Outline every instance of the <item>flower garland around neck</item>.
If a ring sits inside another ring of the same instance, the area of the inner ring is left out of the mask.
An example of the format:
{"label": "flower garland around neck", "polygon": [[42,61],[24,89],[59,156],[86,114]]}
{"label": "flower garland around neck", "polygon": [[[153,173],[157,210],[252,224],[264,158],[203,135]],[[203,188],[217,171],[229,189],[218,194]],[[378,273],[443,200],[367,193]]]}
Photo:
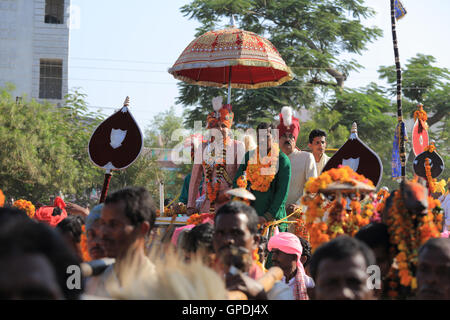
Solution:
{"label": "flower garland around neck", "polygon": [[418,251],[421,246],[430,239],[440,237],[440,232],[443,216],[439,201],[435,201],[432,197],[428,197],[429,207],[426,215],[418,216],[409,212],[405,206],[400,190],[394,191],[394,198],[392,206],[388,211],[387,225],[390,236],[390,241],[392,245],[391,252],[395,257],[395,262],[391,268],[388,275],[389,284],[388,297],[392,299],[396,298],[405,299],[414,296],[417,285],[415,274],[418,258]]}
{"label": "flower garland around neck", "polygon": [[[218,162],[215,161],[211,162],[203,161],[203,165],[206,171],[206,175],[207,195],[210,202],[210,213],[215,212],[215,201],[219,192],[220,188],[220,182],[221,178],[225,179],[224,175],[226,159],[226,147],[229,143],[231,139],[224,139],[223,142],[222,155],[222,159]],[[216,171],[216,177],[215,181],[213,181],[213,167]],[[208,149],[211,145],[212,141],[208,146]],[[214,153],[212,156],[215,157]]]}
{"label": "flower garland around neck", "polygon": [[16,200],[13,204],[13,207],[15,207],[21,210],[25,211],[29,218],[33,218],[36,210],[34,205],[29,201],[22,199],[18,199],[20,200]]}
{"label": "flower garland around neck", "polygon": [[[340,235],[346,234],[350,236],[354,236],[360,228],[368,224],[374,213],[374,208],[372,204],[368,203],[362,206],[359,200],[359,193],[349,204],[350,211],[347,208],[347,201],[344,194],[340,199],[335,199],[331,202],[322,194],[319,191],[327,188],[331,183],[336,182],[355,184],[354,180],[363,182],[373,187],[373,183],[370,180],[355,172],[348,165],[326,171],[316,178],[310,178],[305,186],[306,193],[302,198],[302,204],[307,206],[306,217],[306,228],[310,236],[310,242],[313,251],[323,243],[335,238]],[[329,214],[324,222],[324,216],[327,211]]]}
{"label": "flower garland around neck", "polygon": [[251,184],[250,189],[261,192],[266,192],[269,188],[271,183],[274,179],[277,172],[278,167],[279,153],[280,152],[279,145],[275,143],[273,143],[269,154],[264,157],[260,159],[259,147],[256,148],[253,155],[249,160],[245,173],[248,180]]}

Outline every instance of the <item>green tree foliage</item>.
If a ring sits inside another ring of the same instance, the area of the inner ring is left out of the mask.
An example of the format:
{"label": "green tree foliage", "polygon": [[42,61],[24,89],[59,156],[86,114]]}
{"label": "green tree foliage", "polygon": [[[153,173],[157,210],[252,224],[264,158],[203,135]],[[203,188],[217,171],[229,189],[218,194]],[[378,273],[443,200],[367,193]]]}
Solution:
{"label": "green tree foliage", "polygon": [[[424,104],[424,109],[428,115],[429,135],[431,139],[435,140],[438,153],[443,157],[445,164],[445,170],[441,177],[446,178],[450,176],[450,136],[449,132],[450,124],[450,72],[447,68],[435,67],[436,59],[432,56],[418,53],[416,56],[409,59],[402,73],[402,87],[404,111],[404,119],[412,119],[418,103]],[[381,66],[379,70],[380,77],[385,80],[390,84],[390,88],[386,92],[394,98],[396,87],[396,75],[394,66]],[[408,166],[407,170],[412,174],[412,163],[414,156],[409,140],[408,144],[410,152],[408,158]],[[396,108],[393,103],[392,110]]]}
{"label": "green tree foliage", "polygon": [[[361,19],[370,17],[374,14],[373,10],[362,5],[363,0],[215,0],[211,1],[195,0],[181,8],[182,13],[192,19],[197,19],[201,24],[197,31],[197,36],[209,30],[223,28],[223,21],[228,19],[233,14],[238,21],[237,25],[244,30],[252,31],[270,40],[279,51],[284,60],[296,75],[295,79],[279,87],[254,90],[233,90],[232,102],[236,123],[245,126],[254,126],[263,119],[272,118],[278,114],[283,105],[290,105],[297,108],[303,106],[307,108],[314,106],[320,90],[333,94],[341,90],[349,72],[360,67],[355,60],[347,61],[339,60],[338,56],[343,53],[361,53],[369,42],[373,41],[382,34],[379,28],[370,28],[362,26]],[[211,98],[218,94],[226,95],[223,89],[199,87],[182,83],[180,87],[180,95],[177,102],[190,107],[185,114],[186,124],[191,126],[195,120],[205,120],[207,114],[211,109]]]}
{"label": "green tree foliage", "polygon": [[87,191],[95,181],[101,179],[98,171],[92,166],[86,151],[88,141],[93,130],[100,122],[102,118],[99,114],[87,112],[83,94],[77,91],[68,95],[63,106],[57,107],[48,103],[40,103],[33,101],[16,102],[11,95],[12,87],[0,90],[0,186],[8,198],[24,198],[31,201],[49,202],[49,198],[60,193],[76,195],[78,199],[86,199]]}

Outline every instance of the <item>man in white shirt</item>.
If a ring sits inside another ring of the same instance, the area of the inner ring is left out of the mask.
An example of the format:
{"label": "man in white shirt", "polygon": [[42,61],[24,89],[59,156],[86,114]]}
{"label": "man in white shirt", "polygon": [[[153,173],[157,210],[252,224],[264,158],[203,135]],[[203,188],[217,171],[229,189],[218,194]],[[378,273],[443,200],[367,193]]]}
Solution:
{"label": "man in white shirt", "polygon": [[330,158],[325,153],[326,148],[327,144],[326,139],[326,134],[323,130],[315,129],[310,132],[309,138],[309,142],[308,146],[312,151],[315,160],[317,172],[318,177],[320,175],[327,162]]}
{"label": "man in white shirt", "polygon": [[88,279],[85,291],[87,295],[108,298],[115,298],[126,292],[140,276],[150,279],[155,275],[156,270],[154,265],[147,257],[144,249],[145,237],[153,227],[156,219],[156,209],[150,194],[144,187],[129,187],[115,192],[107,197],[101,212],[99,233],[100,239],[100,244],[104,249],[107,257],[113,258],[117,261],[105,269],[103,273]]}
{"label": "man in white shirt", "polygon": [[317,177],[316,165],[312,154],[308,152],[302,151],[296,148],[296,141],[300,131],[299,120],[293,116],[293,111],[291,107],[286,106],[282,108],[280,116],[280,123],[277,128],[279,131],[280,150],[287,155],[291,162],[291,177],[288,197],[286,203],[286,212],[289,214],[296,210],[300,204],[301,197],[303,196],[304,188],[306,183],[310,177]]}

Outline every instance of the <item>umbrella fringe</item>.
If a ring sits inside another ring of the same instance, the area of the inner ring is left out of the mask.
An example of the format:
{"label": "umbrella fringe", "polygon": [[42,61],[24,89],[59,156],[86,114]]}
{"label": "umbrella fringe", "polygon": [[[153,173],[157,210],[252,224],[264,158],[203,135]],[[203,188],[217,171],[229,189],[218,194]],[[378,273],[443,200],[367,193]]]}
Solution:
{"label": "umbrella fringe", "polygon": [[[292,79],[290,76],[286,76],[277,81],[268,82],[264,82],[256,84],[251,84],[231,83],[231,87],[235,89],[258,89],[262,88],[278,86]],[[224,84],[220,83],[205,81],[196,81],[187,77],[183,76],[174,75],[174,78],[178,79],[190,84],[203,86],[223,88],[227,88],[229,84]]]}

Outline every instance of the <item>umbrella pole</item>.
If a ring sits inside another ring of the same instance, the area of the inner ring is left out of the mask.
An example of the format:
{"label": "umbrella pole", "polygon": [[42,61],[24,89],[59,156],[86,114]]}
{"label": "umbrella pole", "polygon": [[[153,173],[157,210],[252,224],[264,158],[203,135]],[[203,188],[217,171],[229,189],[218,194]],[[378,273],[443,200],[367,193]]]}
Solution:
{"label": "umbrella pole", "polygon": [[229,76],[228,93],[227,104],[231,104],[231,78],[232,72],[232,68],[230,65],[229,70]]}

